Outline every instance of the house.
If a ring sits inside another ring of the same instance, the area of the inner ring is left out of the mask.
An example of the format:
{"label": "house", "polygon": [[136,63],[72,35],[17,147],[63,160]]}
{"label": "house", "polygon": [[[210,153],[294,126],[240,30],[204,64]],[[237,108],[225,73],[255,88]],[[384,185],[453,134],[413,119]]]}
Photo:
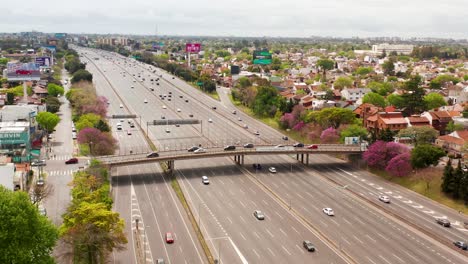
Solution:
{"label": "house", "polygon": [[356,101],[363,98],[365,94],[366,94],[372,91],[371,90],[367,88],[353,88],[349,89],[343,89],[341,92],[342,97],[349,101]]}
{"label": "house", "polygon": [[401,112],[379,112],[366,118],[364,117],[364,126],[370,131],[374,131],[377,135],[383,130],[389,129],[390,130],[396,132],[400,130],[408,127],[408,122],[403,116]]}
{"label": "house", "polygon": [[406,117],[405,119],[407,122],[409,127],[413,127],[418,126],[418,127],[423,126],[429,126],[431,125],[429,119],[423,116],[419,116],[413,115],[414,116]]}
{"label": "house", "polygon": [[449,112],[447,111],[433,111],[429,112],[425,112],[420,115],[423,116],[427,118],[430,122],[430,123],[434,128],[435,129],[439,131],[441,135],[443,135],[447,134],[446,127],[447,126],[449,122],[453,120]]}
{"label": "house", "polygon": [[464,151],[464,147],[465,145],[468,141],[468,133],[467,129],[462,131],[456,131],[450,134],[446,135],[439,136],[436,140],[435,144],[443,148],[449,153],[461,156]]}
{"label": "house", "polygon": [[379,107],[372,105],[374,104],[367,103],[365,103],[360,105],[354,110],[354,114],[355,112],[357,118],[363,118],[365,121],[366,117],[368,117],[377,114],[379,111]]}

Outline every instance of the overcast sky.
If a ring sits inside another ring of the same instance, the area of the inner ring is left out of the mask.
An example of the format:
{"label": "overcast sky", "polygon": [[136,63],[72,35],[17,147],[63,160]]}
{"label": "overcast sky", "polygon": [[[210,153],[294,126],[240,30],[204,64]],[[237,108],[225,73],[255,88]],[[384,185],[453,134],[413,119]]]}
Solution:
{"label": "overcast sky", "polygon": [[363,37],[382,36],[468,38],[468,0],[268,0],[146,0],[34,0],[10,1],[0,0],[0,32],[15,32],[36,30],[44,32],[141,34],[150,35],[157,33],[161,35],[260,36],[306,37],[313,36]]}

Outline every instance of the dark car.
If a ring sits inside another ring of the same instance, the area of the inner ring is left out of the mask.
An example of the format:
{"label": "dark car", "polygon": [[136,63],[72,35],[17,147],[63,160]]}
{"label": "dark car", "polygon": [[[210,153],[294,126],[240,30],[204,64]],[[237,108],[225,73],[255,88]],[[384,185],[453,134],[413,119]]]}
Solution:
{"label": "dark car", "polygon": [[286,141],[289,139],[287,136],[283,136],[282,139]]}
{"label": "dark car", "polygon": [[65,161],[65,164],[77,164],[78,163],[78,159],[76,158],[70,158],[69,160]]}
{"label": "dark car", "polygon": [[451,225],[450,221],[446,219],[441,218],[437,218],[436,221],[439,224],[445,227],[450,227]]}
{"label": "dark car", "polygon": [[243,147],[246,148],[252,148],[255,146],[251,143],[247,143],[246,145],[245,143]]}
{"label": "dark car", "polygon": [[253,168],[257,170],[261,170],[262,168],[261,164],[253,164]]}
{"label": "dark car", "polygon": [[193,152],[201,147],[195,146],[194,146],[190,148],[189,147],[188,152]]}
{"label": "dark car", "polygon": [[306,250],[312,252],[316,251],[315,250],[315,247],[314,246],[310,241],[306,240],[304,242],[303,240],[303,245]]}
{"label": "dark car", "polygon": [[159,157],[159,154],[156,152],[152,152],[146,155],[147,158]]}
{"label": "dark car", "polygon": [[184,101],[187,103],[190,101],[188,99]]}
{"label": "dark car", "polygon": [[236,149],[236,147],[232,145],[229,145],[224,148],[225,151],[234,150]]}
{"label": "dark car", "polygon": [[456,241],[452,243],[459,248],[464,249],[462,250],[466,250],[468,249],[468,245],[465,242],[461,241]]}
{"label": "dark car", "polygon": [[292,146],[295,147],[299,147],[297,148],[302,147],[300,148],[304,147],[304,144],[302,143],[296,143]]}
{"label": "dark car", "polygon": [[215,110],[218,108],[215,106],[213,106],[212,109]]}

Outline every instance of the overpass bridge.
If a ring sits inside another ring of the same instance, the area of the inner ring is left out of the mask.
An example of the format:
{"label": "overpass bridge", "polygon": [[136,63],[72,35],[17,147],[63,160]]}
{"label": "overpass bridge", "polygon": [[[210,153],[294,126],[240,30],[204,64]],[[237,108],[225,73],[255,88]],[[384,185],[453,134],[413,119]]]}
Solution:
{"label": "overpass bridge", "polygon": [[110,167],[132,165],[158,162],[162,162],[166,164],[171,173],[174,168],[174,164],[176,160],[181,160],[200,159],[218,157],[228,157],[233,156],[236,163],[239,164],[244,164],[244,155],[271,155],[296,154],[296,159],[302,163],[309,164],[309,155],[314,154],[360,154],[366,150],[365,146],[357,145],[331,144],[316,144],[317,148],[310,149],[303,147],[284,146],[280,147],[276,146],[260,146],[253,148],[237,148],[234,150],[225,150],[222,148],[217,147],[205,149],[206,152],[199,153],[189,152],[186,150],[182,150],[162,151],[158,152],[159,156],[149,158],[145,156],[149,153],[141,154],[120,155],[102,156],[97,158],[102,164]]}

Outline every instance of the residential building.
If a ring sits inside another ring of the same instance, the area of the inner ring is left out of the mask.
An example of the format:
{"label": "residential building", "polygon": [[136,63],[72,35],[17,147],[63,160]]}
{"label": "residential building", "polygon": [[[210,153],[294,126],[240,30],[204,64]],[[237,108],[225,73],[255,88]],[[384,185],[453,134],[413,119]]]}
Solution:
{"label": "residential building", "polygon": [[358,101],[358,100],[363,98],[365,94],[366,94],[372,91],[368,88],[349,88],[351,89],[346,88],[341,91],[341,96],[347,100],[350,101]]}
{"label": "residential building", "polygon": [[414,46],[412,45],[397,44],[393,44],[383,43],[384,44],[372,45],[372,52],[375,54],[382,54],[385,50],[386,54],[390,54],[392,52],[396,52],[399,54],[403,54],[408,55],[412,53]]}
{"label": "residential building", "polygon": [[453,154],[460,156],[465,152],[464,147],[468,141],[468,133],[467,129],[462,131],[456,131],[447,135],[439,136],[436,140],[435,144],[443,148],[450,153]]}
{"label": "residential building", "polygon": [[0,185],[2,185],[6,188],[10,190],[14,190],[15,189],[14,180],[15,171],[15,167],[13,163],[0,163]]}
{"label": "residential building", "polygon": [[441,135],[443,135],[447,134],[446,127],[451,120],[452,122],[452,118],[451,115],[448,111],[433,111],[429,112],[425,112],[420,115],[423,116],[427,118],[434,129],[438,130],[439,131]]}

